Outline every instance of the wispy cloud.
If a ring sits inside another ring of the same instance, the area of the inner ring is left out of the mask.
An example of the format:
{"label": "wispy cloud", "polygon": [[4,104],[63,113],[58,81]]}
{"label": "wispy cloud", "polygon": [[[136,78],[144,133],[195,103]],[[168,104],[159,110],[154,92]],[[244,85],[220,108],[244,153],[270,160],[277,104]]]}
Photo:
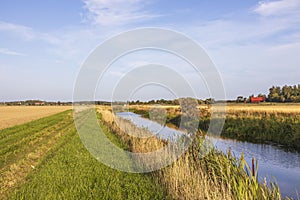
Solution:
{"label": "wispy cloud", "polygon": [[50,34],[37,31],[30,27],[8,22],[0,21],[0,33],[3,32],[7,32],[10,34],[16,35],[18,37],[28,41],[34,40],[38,40],[46,42],[50,44],[59,44],[61,41],[56,37]]}
{"label": "wispy cloud", "polygon": [[9,32],[15,34],[17,34],[27,40],[30,40],[34,38],[34,33],[32,29],[28,27],[21,25],[0,21],[0,31],[3,32]]}
{"label": "wispy cloud", "polygon": [[134,22],[143,21],[158,17],[159,15],[148,12],[144,9],[147,4],[145,1],[139,0],[83,0],[85,7],[87,11],[85,18],[93,23],[107,26],[108,25],[113,25],[128,24]]}
{"label": "wispy cloud", "polygon": [[[9,49],[0,48],[0,54],[20,56],[25,54],[21,53],[25,47],[30,56],[40,55],[35,58],[33,63],[28,63],[21,61],[19,65],[40,65],[59,68],[64,70],[70,74],[74,73],[74,69],[79,66],[93,48],[98,44],[111,36],[128,29],[130,27],[135,27],[140,22],[144,25],[148,25],[154,21],[154,25],[177,30],[188,35],[204,46],[215,63],[222,73],[229,96],[234,97],[241,94],[249,94],[253,92],[261,92],[261,88],[267,88],[272,84],[285,83],[288,77],[291,82],[298,80],[300,58],[297,54],[300,50],[300,0],[267,0],[251,6],[244,13],[238,12],[228,15],[210,19],[192,18],[187,14],[185,21],[176,21],[176,18],[166,18],[160,23],[155,19],[160,16],[149,9],[148,1],[136,0],[82,0],[84,4],[84,18],[90,23],[71,26],[65,26],[52,31],[43,32],[37,27],[30,27],[18,24],[0,21],[0,32],[2,41],[11,40],[11,44],[1,47],[8,47]],[[111,81],[123,76],[131,67],[147,64],[144,57],[137,57],[133,55],[131,63],[119,63],[125,65],[117,65],[105,81]],[[185,66],[180,63],[163,57],[157,57],[171,66]],[[191,73],[184,67],[184,74],[198,87],[198,79],[193,77]],[[8,63],[1,59],[3,72],[8,68]],[[161,62],[155,62],[151,56],[148,62],[155,63]],[[237,87],[237,82],[243,85],[242,89]],[[191,7],[189,12],[196,12]],[[110,90],[104,91],[110,94]],[[171,13],[165,12],[166,16]],[[253,78],[257,80],[254,84]],[[94,26],[96,24],[102,26]]]}
{"label": "wispy cloud", "polygon": [[9,50],[4,48],[0,48],[0,54],[10,55],[17,56],[26,56],[26,54],[21,53],[14,51]]}
{"label": "wispy cloud", "polygon": [[249,12],[245,13],[241,18],[241,13],[233,14],[229,17],[226,17],[215,20],[194,23],[192,27],[185,29],[189,32],[197,32],[196,38],[203,42],[204,45],[209,48],[223,48],[224,44],[227,47],[231,46],[242,47],[253,45],[257,45],[261,49],[261,45],[270,46],[283,45],[300,41],[300,25],[300,0],[281,0],[277,1],[272,1],[260,2],[254,9],[249,7]]}
{"label": "wispy cloud", "polygon": [[300,9],[300,0],[281,0],[277,1],[263,1],[259,2],[258,6],[253,11],[263,16],[277,16],[292,13],[290,12],[294,12]]}

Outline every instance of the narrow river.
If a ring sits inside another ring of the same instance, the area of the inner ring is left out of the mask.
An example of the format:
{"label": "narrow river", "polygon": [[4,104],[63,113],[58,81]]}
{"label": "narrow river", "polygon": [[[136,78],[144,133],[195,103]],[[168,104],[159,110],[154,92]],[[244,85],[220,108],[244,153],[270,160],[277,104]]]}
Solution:
{"label": "narrow river", "polygon": [[[236,157],[240,157],[242,152],[244,152],[246,161],[250,164],[253,157],[258,160],[258,174],[261,180],[265,177],[269,180],[276,180],[280,188],[283,197],[287,196],[291,197],[295,199],[300,199],[300,154],[296,152],[292,152],[286,151],[277,146],[266,144],[256,144],[247,142],[243,142],[230,139],[225,139],[217,137],[213,137],[212,140],[216,147],[225,153],[230,148],[233,153]],[[143,127],[148,129],[152,132],[158,136],[166,139],[171,136],[184,134],[183,132],[167,127],[161,125],[148,119],[146,119],[134,113],[128,112],[118,113],[116,114],[121,117],[129,120],[139,127]]]}

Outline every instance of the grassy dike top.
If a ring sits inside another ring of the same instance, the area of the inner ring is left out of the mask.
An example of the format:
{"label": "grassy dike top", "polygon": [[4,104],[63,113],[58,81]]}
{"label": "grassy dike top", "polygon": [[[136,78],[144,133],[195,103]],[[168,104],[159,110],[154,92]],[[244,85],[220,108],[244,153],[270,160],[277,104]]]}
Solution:
{"label": "grassy dike top", "polygon": [[[83,145],[79,138],[73,123],[72,113],[70,110],[55,115],[37,120],[26,124],[20,125],[6,129],[0,130],[0,170],[1,174],[0,181],[0,199],[163,199],[167,197],[165,190],[148,174],[133,174],[117,171],[102,164],[92,157]],[[102,127],[106,134],[112,141],[125,149],[127,148],[126,144],[119,140],[117,136],[111,133],[106,127]]]}

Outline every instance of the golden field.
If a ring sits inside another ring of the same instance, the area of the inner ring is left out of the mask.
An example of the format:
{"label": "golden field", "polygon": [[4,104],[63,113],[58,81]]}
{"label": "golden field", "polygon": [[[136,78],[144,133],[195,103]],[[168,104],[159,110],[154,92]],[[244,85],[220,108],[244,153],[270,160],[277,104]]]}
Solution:
{"label": "golden field", "polygon": [[72,106],[0,106],[0,129],[2,129],[10,127],[28,122],[44,117],[48,116],[67,110],[72,109]]}
{"label": "golden field", "polygon": [[277,113],[275,112],[284,113],[294,113],[292,114],[299,113],[300,115],[300,104],[229,104],[226,106],[226,110],[229,112],[236,111],[240,111],[259,112],[272,112]]}
{"label": "golden field", "polygon": [[[17,125],[48,116],[70,109],[72,109],[72,106],[0,106],[0,129],[11,127]],[[255,112],[266,112],[283,113],[300,114],[300,104],[240,104],[230,103],[226,105],[226,112],[230,113],[242,111]],[[130,105],[130,108],[146,109],[147,110],[154,106],[152,105]],[[165,109],[178,110],[181,106],[171,105],[165,105],[161,106],[158,106]],[[199,105],[199,109],[200,108],[204,109],[209,107],[206,105]]]}
{"label": "golden field", "polygon": [[[277,103],[277,104],[264,103],[260,104],[240,103],[229,103],[227,104],[226,105],[226,111],[229,113],[241,111],[256,112],[261,112],[288,113],[292,113],[294,114],[299,113],[300,115],[300,103],[298,104],[294,103],[294,104],[283,103],[281,104]],[[153,105],[131,105],[130,108],[137,108],[143,110],[149,110]],[[170,109],[177,109],[181,107],[177,105],[162,105],[164,106],[159,106],[159,108]],[[199,105],[198,107],[202,109],[209,108],[209,106],[207,105]],[[156,105],[154,105],[154,107],[156,107]]]}

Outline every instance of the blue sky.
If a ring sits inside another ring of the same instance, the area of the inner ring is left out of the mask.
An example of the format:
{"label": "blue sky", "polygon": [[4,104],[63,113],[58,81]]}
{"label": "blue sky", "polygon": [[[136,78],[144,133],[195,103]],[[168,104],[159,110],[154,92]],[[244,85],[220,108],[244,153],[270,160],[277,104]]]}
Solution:
{"label": "blue sky", "polygon": [[[82,63],[93,49],[103,41],[120,32],[136,28],[149,27],[160,27],[178,31],[193,39],[203,47],[216,65],[221,75],[223,80],[227,98],[234,99],[239,95],[247,96],[252,94],[267,93],[271,85],[299,84],[300,66],[300,0],[278,0],[274,1],[238,0],[217,1],[213,0],[193,0],[187,1],[155,0],[151,1],[143,0],[99,0],[65,1],[53,0],[49,1],[27,0],[1,0],[0,8],[0,101],[35,99],[72,101],[73,86]],[[133,63],[143,63],[163,57],[156,53],[145,52],[136,55],[115,64],[106,78],[108,85],[112,86],[122,74],[126,73],[126,67],[131,68]],[[107,87],[97,92],[96,98],[109,100],[111,88]],[[158,96],[154,88],[147,90],[145,99],[162,97],[169,98],[168,94]],[[198,88],[201,84],[199,79],[187,76],[194,88]],[[201,98],[210,97],[206,92],[200,92],[196,95]],[[181,63],[170,58],[169,65]]]}

